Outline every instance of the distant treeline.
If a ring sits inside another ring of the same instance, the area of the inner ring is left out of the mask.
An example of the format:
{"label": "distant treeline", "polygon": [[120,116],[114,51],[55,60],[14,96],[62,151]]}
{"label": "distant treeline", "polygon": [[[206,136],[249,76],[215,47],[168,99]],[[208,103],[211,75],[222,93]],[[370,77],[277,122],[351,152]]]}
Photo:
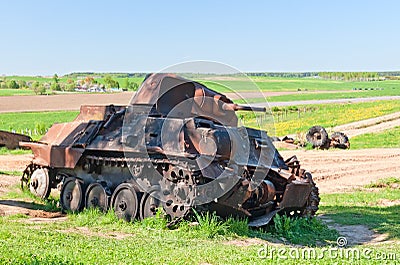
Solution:
{"label": "distant treeline", "polygon": [[[364,81],[379,80],[384,78],[389,79],[400,79],[400,71],[388,71],[384,72],[250,72],[244,73],[249,76],[260,77],[271,77],[294,78],[298,78],[317,77],[326,79],[341,80],[360,81]],[[112,73],[114,72],[107,73],[85,72],[75,72],[68,74],[64,75],[64,77],[71,78],[77,78],[89,76],[97,77],[102,78],[106,76],[111,76],[114,78],[143,78],[149,73]],[[230,76],[234,76],[237,74],[227,74]]]}
{"label": "distant treeline", "polygon": [[377,80],[382,79],[380,75],[376,72],[320,72],[318,75],[320,78],[336,80],[357,81],[373,81]]}
{"label": "distant treeline", "polygon": [[147,73],[111,73],[113,72],[108,73],[104,73],[88,72],[75,72],[73,73],[72,73],[64,75],[64,77],[73,78],[83,77],[90,76],[95,76],[100,77],[111,76],[115,78],[131,78],[136,77],[140,78],[145,77]]}
{"label": "distant treeline", "polygon": [[317,72],[254,72],[246,73],[246,75],[250,76],[269,77],[279,77],[294,78],[298,78],[309,77],[318,76],[319,73]]}
{"label": "distant treeline", "polygon": [[269,77],[300,78],[313,77],[317,77],[325,79],[339,80],[354,81],[369,81],[387,79],[400,79],[400,71],[391,71],[389,72],[263,72],[245,73],[249,76]]}

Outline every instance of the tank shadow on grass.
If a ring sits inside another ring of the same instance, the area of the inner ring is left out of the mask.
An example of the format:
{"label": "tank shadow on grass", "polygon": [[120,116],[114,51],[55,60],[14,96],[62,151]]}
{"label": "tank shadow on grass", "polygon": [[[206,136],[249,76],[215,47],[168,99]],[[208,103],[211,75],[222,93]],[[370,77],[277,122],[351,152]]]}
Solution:
{"label": "tank shadow on grass", "polygon": [[[23,208],[30,210],[40,210],[48,212],[59,212],[62,210],[58,206],[59,202],[59,198],[54,198],[51,196],[46,199],[40,199],[32,194],[29,190],[25,189],[21,189],[19,185],[13,187],[13,189],[6,194],[0,197],[0,204],[3,205],[18,207]],[[26,201],[30,199],[32,201]]]}
{"label": "tank shadow on grass", "polygon": [[387,206],[383,207],[373,206],[327,206],[321,207],[321,210],[327,213],[323,215],[339,224],[348,225],[365,225],[371,229],[379,233],[388,235],[388,239],[400,239],[400,225],[399,221],[400,205],[395,205],[393,206]]}
{"label": "tank shadow on grass", "polygon": [[322,201],[327,202],[320,206],[320,212],[326,217],[340,224],[347,225],[364,225],[376,232],[387,235],[387,239],[400,239],[400,224],[398,215],[400,211],[400,179],[395,177],[385,178],[365,186],[361,190],[356,190],[350,194],[348,193],[326,194],[322,196]]}

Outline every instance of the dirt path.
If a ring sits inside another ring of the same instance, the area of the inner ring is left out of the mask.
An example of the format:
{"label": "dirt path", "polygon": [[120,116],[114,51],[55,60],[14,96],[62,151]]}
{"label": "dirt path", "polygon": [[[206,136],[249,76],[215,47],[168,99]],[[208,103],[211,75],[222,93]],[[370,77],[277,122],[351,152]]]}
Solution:
{"label": "dirt path", "polygon": [[335,131],[340,131],[345,133],[348,137],[352,137],[363,134],[368,133],[374,133],[379,132],[399,126],[400,126],[400,112],[394,113],[378,117],[360,121],[338,126],[333,129]]}
{"label": "dirt path", "polygon": [[[400,171],[400,165],[398,162],[400,158],[400,148],[395,149],[375,149],[353,150],[299,150],[281,151],[281,155],[285,158],[295,155],[299,158],[303,167],[312,173],[321,193],[329,193],[350,191],[355,188],[368,184],[381,178],[397,176]],[[14,214],[23,214],[31,217],[25,222],[35,223],[61,221],[65,220],[66,216],[58,212],[53,213],[35,209],[31,201],[26,201],[7,199],[3,197],[0,201],[0,216]],[[362,225],[352,226],[339,225],[321,216],[320,218],[330,226],[335,229],[348,240],[350,245],[367,244],[375,244],[385,242],[389,242],[386,234],[378,234]],[[0,155],[0,171],[23,170],[26,164],[31,159],[31,155]],[[0,174],[0,198],[19,184],[19,177]],[[234,242],[235,245],[240,244],[248,245],[259,243],[260,240],[256,239],[252,242]]]}
{"label": "dirt path", "polygon": [[329,193],[349,191],[355,188],[360,187],[382,178],[398,176],[400,171],[400,148],[387,149],[383,149],[343,150],[300,150],[280,151],[281,155],[285,158],[295,154],[301,162],[302,167],[311,172],[319,188],[321,193]]}
{"label": "dirt path", "polygon": [[23,155],[0,155],[0,171],[23,171],[29,163],[32,160],[33,156],[32,154],[27,154]]}
{"label": "dirt path", "polygon": [[[134,94],[133,92],[121,92],[123,93],[100,94],[78,94],[48,95],[40,95],[36,96],[32,95],[22,96],[0,96],[0,113],[15,112],[44,111],[71,110],[79,110],[80,106],[85,104],[88,105],[105,105],[109,104],[120,105],[127,105]],[[260,98],[262,95],[265,97],[285,95],[326,93],[335,93],[338,91],[278,91],[274,92],[263,92],[262,94],[259,92],[249,92],[225,93],[226,96],[234,100],[239,99]],[[340,91],[341,93],[352,92],[354,91]],[[270,104],[278,104],[280,104],[275,102]]]}
{"label": "dirt path", "polygon": [[0,97],[0,113],[13,112],[44,111],[71,110],[79,110],[81,105],[104,105],[109,104],[120,105],[124,105],[128,104],[132,96],[132,92],[121,92],[123,93],[107,94],[75,94],[55,95],[45,96],[47,95],[37,96],[8,96]]}
{"label": "dirt path", "polygon": [[66,216],[58,212],[49,212],[37,209],[37,206],[33,202],[33,200],[20,200],[4,198],[3,196],[11,191],[16,190],[16,192],[19,192],[16,187],[20,184],[20,177],[11,175],[3,174],[8,172],[17,171],[23,171],[32,158],[32,155],[0,155],[0,216],[6,215],[17,214],[23,214],[31,217],[38,221],[42,220],[47,220],[51,221],[55,218]]}
{"label": "dirt path", "polygon": [[[328,193],[346,191],[362,186],[381,178],[398,176],[400,169],[400,148],[391,148],[389,149],[381,148],[379,149],[345,150],[296,150],[280,151],[281,154],[285,159],[295,154],[301,162],[302,167],[311,172],[320,189],[321,193]],[[15,170],[22,171],[32,158],[32,155],[0,155],[0,171],[11,171]],[[18,183],[19,177],[5,176],[0,177],[0,183]]]}
{"label": "dirt path", "polygon": [[[0,97],[0,113],[15,112],[44,111],[71,110],[79,110],[81,105],[106,105],[110,104],[119,105],[127,105],[134,94],[133,92],[121,92],[123,93],[101,94],[80,94],[48,95],[40,95],[36,96],[32,95],[26,96],[4,96]],[[227,96],[235,99],[260,97],[260,93],[252,92],[243,92],[241,93],[226,93]],[[265,97],[272,96],[294,94],[298,94],[298,92],[269,92],[264,94]]]}

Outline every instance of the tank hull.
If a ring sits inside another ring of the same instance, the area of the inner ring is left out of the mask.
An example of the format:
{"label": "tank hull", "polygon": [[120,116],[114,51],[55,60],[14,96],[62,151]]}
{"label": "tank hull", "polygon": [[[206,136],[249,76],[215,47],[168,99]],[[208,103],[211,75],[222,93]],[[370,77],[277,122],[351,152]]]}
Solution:
{"label": "tank hull", "polygon": [[269,222],[275,213],[282,212],[298,215],[313,215],[318,208],[318,190],[309,173],[302,169],[296,157],[284,160],[273,145],[265,131],[237,126],[236,109],[252,110],[251,107],[238,106],[221,94],[210,90],[198,83],[180,78],[170,74],[155,74],[146,79],[129,106],[82,106],[80,113],[73,122],[53,125],[45,136],[38,142],[20,143],[25,147],[32,148],[34,159],[25,172],[22,180],[32,187],[31,178],[35,171],[46,169],[50,188],[61,188],[61,205],[65,210],[79,211],[85,207],[99,206],[102,210],[111,207],[124,219],[144,218],[154,215],[157,208],[162,208],[172,221],[187,217],[194,212],[214,211],[222,217],[237,216],[249,218],[251,226],[262,226]]}

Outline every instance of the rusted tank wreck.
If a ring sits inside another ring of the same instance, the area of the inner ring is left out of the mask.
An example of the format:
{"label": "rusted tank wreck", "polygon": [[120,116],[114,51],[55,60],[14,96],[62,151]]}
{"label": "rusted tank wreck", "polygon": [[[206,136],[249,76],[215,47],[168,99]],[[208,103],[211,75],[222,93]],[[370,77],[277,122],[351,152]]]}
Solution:
{"label": "rusted tank wreck", "polygon": [[309,173],[302,169],[295,156],[284,160],[273,145],[265,131],[239,126],[235,111],[265,111],[265,109],[234,104],[229,98],[208,88],[202,84],[171,74],[152,74],[147,76],[128,106],[82,106],[79,114],[73,122],[54,124],[40,141],[21,143],[25,147],[31,148],[35,158],[26,168],[22,181],[39,197],[46,198],[52,188],[60,188],[60,202],[63,209],[69,211],[79,211],[86,207],[98,207],[104,210],[112,207],[118,216],[127,220],[154,216],[159,207],[173,220],[184,218],[194,210],[198,212],[214,211],[221,217],[233,216],[248,217],[250,226],[266,225],[277,212],[299,215],[314,215],[318,208],[319,199],[318,190]]}

